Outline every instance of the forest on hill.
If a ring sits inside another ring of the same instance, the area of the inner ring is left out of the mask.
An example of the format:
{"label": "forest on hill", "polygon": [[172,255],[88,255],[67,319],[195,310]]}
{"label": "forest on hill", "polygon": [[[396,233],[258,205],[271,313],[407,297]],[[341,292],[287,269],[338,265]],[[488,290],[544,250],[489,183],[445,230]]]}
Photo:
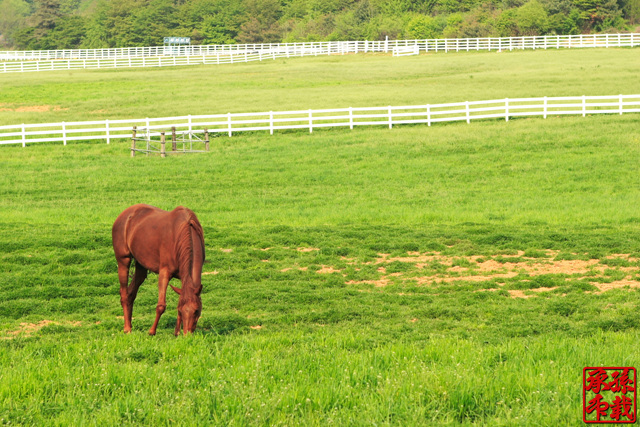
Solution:
{"label": "forest on hill", "polygon": [[0,0],[0,47],[7,49],[47,49],[94,48],[162,45],[164,36],[190,36],[193,44],[212,44],[347,40],[403,39],[483,37],[637,31],[640,24],[640,0],[240,0]]}

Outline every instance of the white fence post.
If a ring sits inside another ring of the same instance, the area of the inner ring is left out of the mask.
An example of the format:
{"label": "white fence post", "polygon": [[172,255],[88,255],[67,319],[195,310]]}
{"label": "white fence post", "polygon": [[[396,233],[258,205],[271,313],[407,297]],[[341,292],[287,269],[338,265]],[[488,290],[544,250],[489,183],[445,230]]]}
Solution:
{"label": "white fence post", "polygon": [[353,108],[351,107],[349,107],[349,118],[350,128],[352,131],[354,126],[353,123]]}
{"label": "white fence post", "polygon": [[269,125],[270,135],[273,135],[274,131],[273,115],[273,111],[270,111],[269,118]]}
{"label": "white fence post", "polygon": [[25,147],[26,147],[26,132],[24,122],[22,125],[22,146]]}
{"label": "white fence post", "polygon": [[110,144],[110,136],[109,121],[107,118],[105,121],[106,136],[107,144]]}
{"label": "white fence post", "polygon": [[467,101],[465,102],[465,106],[466,120],[467,124],[470,124],[470,113],[469,102]]}
{"label": "white fence post", "polygon": [[67,145],[66,134],[66,126],[64,120],[62,123],[62,127],[63,145],[65,146]]}
{"label": "white fence post", "polygon": [[313,110],[309,109],[308,118],[309,116],[309,132],[312,133],[313,131],[313,118],[312,111]]}
{"label": "white fence post", "polygon": [[388,108],[388,125],[389,129],[392,129],[392,124],[393,126],[392,119],[392,108],[390,105]]}
{"label": "white fence post", "polygon": [[545,96],[544,99],[543,114],[543,118],[546,119],[547,117],[547,96]]}
{"label": "white fence post", "polygon": [[582,97],[582,116],[585,117],[586,117],[586,97],[584,94]]}
{"label": "white fence post", "polygon": [[431,125],[431,108],[430,104],[428,105],[427,106],[427,123],[430,128]]}
{"label": "white fence post", "polygon": [[505,98],[505,121],[509,122],[509,99],[507,98]]}
{"label": "white fence post", "polygon": [[232,135],[232,126],[231,117],[231,113],[229,113],[227,114],[228,128],[228,136],[231,137]]}
{"label": "white fence post", "polygon": [[619,114],[622,115],[623,113],[623,96],[621,93],[619,96]]}

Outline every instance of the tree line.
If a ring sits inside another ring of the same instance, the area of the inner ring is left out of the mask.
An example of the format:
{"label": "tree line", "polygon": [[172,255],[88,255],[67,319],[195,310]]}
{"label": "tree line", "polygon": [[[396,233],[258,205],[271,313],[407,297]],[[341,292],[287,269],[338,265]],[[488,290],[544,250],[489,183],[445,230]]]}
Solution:
{"label": "tree line", "polygon": [[94,48],[162,45],[165,36],[180,36],[191,37],[192,44],[213,44],[348,40],[412,39],[486,37],[604,32],[637,31],[640,24],[640,0],[635,0],[0,0],[0,47],[30,50],[43,49]]}

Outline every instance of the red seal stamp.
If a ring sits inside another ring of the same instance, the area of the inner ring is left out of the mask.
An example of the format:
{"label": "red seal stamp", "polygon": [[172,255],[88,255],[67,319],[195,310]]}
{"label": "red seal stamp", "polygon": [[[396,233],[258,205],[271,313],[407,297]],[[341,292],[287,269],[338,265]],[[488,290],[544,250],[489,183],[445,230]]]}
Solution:
{"label": "red seal stamp", "polygon": [[583,422],[588,423],[626,423],[630,424],[635,423],[637,411],[637,384],[636,369],[632,367],[585,367],[583,371]]}

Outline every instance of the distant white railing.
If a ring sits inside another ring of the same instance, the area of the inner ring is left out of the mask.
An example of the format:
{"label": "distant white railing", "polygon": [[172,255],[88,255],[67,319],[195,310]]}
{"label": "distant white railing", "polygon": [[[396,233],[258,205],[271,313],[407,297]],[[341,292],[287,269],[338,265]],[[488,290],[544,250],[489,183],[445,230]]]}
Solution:
{"label": "distant white railing", "polygon": [[150,67],[203,64],[220,64],[255,61],[287,57],[376,52],[391,52],[394,56],[413,55],[425,52],[498,51],[525,49],[536,49],[633,47],[640,45],[640,34],[636,33],[618,34],[563,35],[520,37],[410,40],[356,41],[221,45],[202,45],[171,47],[164,46],[99,49],[75,49],[32,51],[0,51],[0,73],[12,72],[131,67]]}
{"label": "distant white railing", "polygon": [[175,127],[177,132],[193,134],[203,133],[206,128],[210,134],[225,134],[232,137],[233,133],[253,131],[269,131],[272,135],[276,130],[303,129],[312,132],[317,129],[333,127],[383,126],[391,128],[395,125],[408,124],[426,124],[430,127],[433,123],[487,119],[502,119],[507,121],[514,117],[578,115],[640,113],[640,95],[616,95],[610,96],[547,97],[491,100],[410,106],[394,106],[363,108],[351,108],[270,112],[216,114],[212,115],[192,115],[175,117],[34,124],[5,125],[0,127],[0,144],[22,144],[42,142],[67,142],[89,140],[104,140],[108,143],[114,140],[131,138],[132,127],[136,126],[139,133],[156,136]]}

